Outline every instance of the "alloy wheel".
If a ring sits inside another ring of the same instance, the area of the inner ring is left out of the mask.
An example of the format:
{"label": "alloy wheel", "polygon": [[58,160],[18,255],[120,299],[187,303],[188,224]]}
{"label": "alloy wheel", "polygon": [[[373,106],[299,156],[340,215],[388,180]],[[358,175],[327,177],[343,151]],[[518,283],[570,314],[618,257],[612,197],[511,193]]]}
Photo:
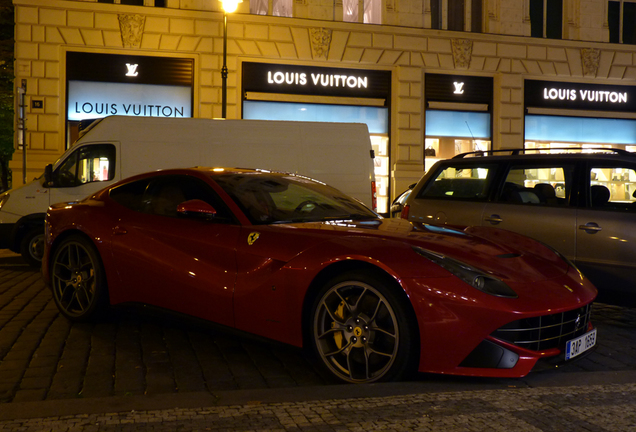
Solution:
{"label": "alloy wheel", "polygon": [[400,340],[398,321],[393,307],[384,295],[376,288],[360,281],[346,281],[333,286],[327,290],[318,302],[314,320],[313,332],[314,342],[321,358],[327,367],[339,378],[348,382],[372,382],[382,379],[389,371],[397,356]]}

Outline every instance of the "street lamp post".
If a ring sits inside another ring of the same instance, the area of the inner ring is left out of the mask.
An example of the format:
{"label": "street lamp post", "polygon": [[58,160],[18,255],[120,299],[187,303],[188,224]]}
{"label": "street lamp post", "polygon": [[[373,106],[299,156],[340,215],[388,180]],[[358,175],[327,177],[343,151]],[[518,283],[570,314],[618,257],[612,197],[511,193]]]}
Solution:
{"label": "street lamp post", "polygon": [[223,56],[221,72],[222,82],[222,96],[221,94],[222,112],[221,116],[224,120],[227,115],[227,79],[228,75],[227,60],[227,14],[236,11],[238,4],[241,0],[221,0],[222,6],[224,12],[223,17]]}

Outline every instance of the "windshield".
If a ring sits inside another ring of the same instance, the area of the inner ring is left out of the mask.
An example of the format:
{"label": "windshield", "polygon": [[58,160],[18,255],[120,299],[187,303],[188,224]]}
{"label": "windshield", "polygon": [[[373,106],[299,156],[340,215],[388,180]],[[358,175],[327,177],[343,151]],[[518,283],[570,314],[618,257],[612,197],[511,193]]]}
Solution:
{"label": "windshield", "polygon": [[363,220],[368,219],[377,219],[378,215],[356,200],[327,185],[299,176],[259,172],[254,173],[231,173],[214,175],[213,179],[237,204],[247,216],[253,224],[266,224],[308,222],[341,219]]}

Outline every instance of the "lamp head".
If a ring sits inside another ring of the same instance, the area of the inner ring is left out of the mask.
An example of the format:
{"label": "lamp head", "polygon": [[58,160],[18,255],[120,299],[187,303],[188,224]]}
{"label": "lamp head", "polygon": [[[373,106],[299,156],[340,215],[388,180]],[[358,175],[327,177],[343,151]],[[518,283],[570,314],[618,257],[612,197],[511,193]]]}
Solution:
{"label": "lamp head", "polygon": [[227,13],[231,13],[235,12],[238,7],[238,3],[242,3],[242,0],[219,0],[221,1],[223,10]]}

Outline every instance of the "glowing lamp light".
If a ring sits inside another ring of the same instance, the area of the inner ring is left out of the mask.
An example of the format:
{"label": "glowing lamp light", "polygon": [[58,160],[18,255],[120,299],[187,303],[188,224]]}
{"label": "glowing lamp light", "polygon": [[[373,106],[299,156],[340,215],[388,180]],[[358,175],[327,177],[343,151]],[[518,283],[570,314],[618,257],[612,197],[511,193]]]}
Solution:
{"label": "glowing lamp light", "polygon": [[238,7],[238,4],[242,2],[242,0],[222,0],[221,2],[223,10],[227,13],[231,13],[235,12]]}

